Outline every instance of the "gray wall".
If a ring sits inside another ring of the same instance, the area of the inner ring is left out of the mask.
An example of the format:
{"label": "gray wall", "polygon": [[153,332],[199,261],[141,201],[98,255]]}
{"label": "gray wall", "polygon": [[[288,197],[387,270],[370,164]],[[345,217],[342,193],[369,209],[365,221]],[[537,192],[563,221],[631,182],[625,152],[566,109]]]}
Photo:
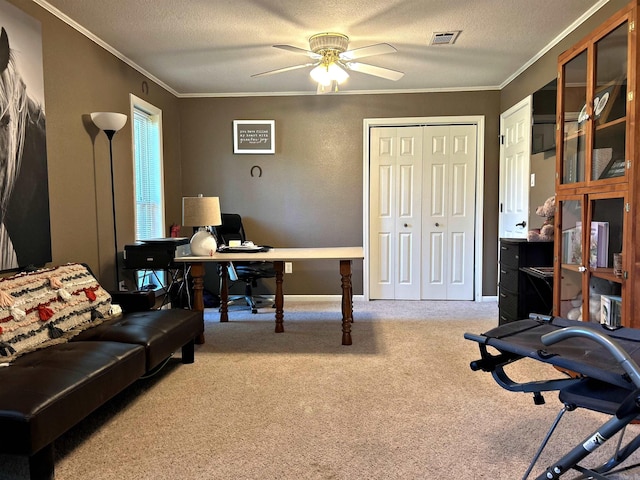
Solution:
{"label": "gray wall", "polygon": [[[272,246],[318,246],[363,245],[363,119],[372,118],[484,115],[486,119],[485,141],[484,262],[489,265],[496,265],[497,199],[498,137],[499,91],[482,92],[376,95],[326,95],[236,98],[183,99],[180,103],[181,121],[183,192],[187,195],[202,194],[220,196],[222,211],[240,213],[246,220],[246,228],[251,238]],[[276,155],[234,155],[232,145],[232,123],[234,119],[274,119],[276,123]],[[301,262],[294,265],[294,272],[286,278],[287,294],[339,294],[340,280],[334,265]],[[489,268],[484,271],[484,295],[495,295],[495,269]],[[362,294],[362,261],[354,264],[354,293]],[[253,165],[262,167],[262,178],[250,177]]]}

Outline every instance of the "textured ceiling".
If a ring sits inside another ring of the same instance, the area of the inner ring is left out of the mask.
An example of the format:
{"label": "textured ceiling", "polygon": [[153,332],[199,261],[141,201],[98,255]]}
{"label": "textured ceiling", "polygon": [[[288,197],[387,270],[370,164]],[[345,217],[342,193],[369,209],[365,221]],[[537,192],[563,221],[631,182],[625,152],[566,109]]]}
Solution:
{"label": "textured ceiling", "polygon": [[[309,62],[308,57],[290,51],[273,48],[273,44],[287,44],[307,49],[309,36],[321,32],[339,32],[350,36],[349,49],[379,43],[389,43],[397,49],[397,53],[364,58],[362,62],[405,72],[404,77],[396,82],[354,72],[340,90],[345,93],[483,89],[497,89],[608,0],[332,0],[326,1],[304,0],[33,0],[180,96],[234,95],[316,93],[308,68],[252,79],[251,74]],[[429,46],[433,32],[462,30],[454,45]]]}

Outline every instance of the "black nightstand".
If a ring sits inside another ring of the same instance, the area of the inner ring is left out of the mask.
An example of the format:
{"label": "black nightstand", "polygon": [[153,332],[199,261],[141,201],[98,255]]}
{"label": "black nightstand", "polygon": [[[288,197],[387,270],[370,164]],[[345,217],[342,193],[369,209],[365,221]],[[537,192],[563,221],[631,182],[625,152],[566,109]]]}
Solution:
{"label": "black nightstand", "polygon": [[532,313],[549,314],[552,304],[552,289],[534,288],[531,282],[537,280],[528,273],[522,270],[523,267],[551,267],[553,263],[553,242],[529,242],[525,239],[519,239],[501,238],[500,246],[499,283],[498,287],[499,311],[499,324],[502,324],[526,318]]}

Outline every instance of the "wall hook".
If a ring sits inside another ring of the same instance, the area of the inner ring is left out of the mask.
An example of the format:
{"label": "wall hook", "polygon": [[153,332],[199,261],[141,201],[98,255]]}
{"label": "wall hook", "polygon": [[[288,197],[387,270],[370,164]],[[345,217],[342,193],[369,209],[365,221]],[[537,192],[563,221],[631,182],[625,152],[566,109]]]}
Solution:
{"label": "wall hook", "polygon": [[251,177],[254,177],[254,170],[257,169],[258,171],[258,175],[256,176],[261,177],[262,175],[262,170],[260,166],[256,165],[252,167],[250,173],[251,171]]}

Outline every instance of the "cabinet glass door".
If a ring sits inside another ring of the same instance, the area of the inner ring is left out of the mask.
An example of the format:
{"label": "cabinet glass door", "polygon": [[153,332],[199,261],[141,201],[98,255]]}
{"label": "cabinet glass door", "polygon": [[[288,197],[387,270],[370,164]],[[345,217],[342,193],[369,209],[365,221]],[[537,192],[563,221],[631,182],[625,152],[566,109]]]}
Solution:
{"label": "cabinet glass door", "polygon": [[590,321],[601,323],[607,318],[612,319],[611,315],[618,317],[617,324],[621,322],[622,284],[623,278],[622,263],[622,253],[625,211],[624,209],[625,201],[624,197],[614,197],[608,198],[604,195],[590,200],[590,214],[591,220],[590,227],[588,260],[589,282],[589,298],[588,304]]}
{"label": "cabinet glass door", "polygon": [[563,150],[561,170],[561,184],[567,184],[585,181],[585,154],[587,146],[586,141],[586,130],[588,117],[586,109],[587,95],[587,49],[563,65],[563,83],[562,87],[563,103]]}
{"label": "cabinet glass door", "polygon": [[560,238],[555,240],[560,242],[560,277],[555,279],[560,293],[559,299],[560,303],[559,308],[556,304],[556,314],[566,318],[579,319],[581,311],[583,282],[585,268],[583,261],[583,235],[582,231],[583,219],[583,203],[581,199],[558,200],[560,219]]}
{"label": "cabinet glass door", "polygon": [[596,73],[593,101],[593,118],[594,122],[593,147],[591,162],[591,180],[599,180],[619,177],[623,177],[626,172],[626,160],[627,78],[628,22],[625,22],[595,43]]}

